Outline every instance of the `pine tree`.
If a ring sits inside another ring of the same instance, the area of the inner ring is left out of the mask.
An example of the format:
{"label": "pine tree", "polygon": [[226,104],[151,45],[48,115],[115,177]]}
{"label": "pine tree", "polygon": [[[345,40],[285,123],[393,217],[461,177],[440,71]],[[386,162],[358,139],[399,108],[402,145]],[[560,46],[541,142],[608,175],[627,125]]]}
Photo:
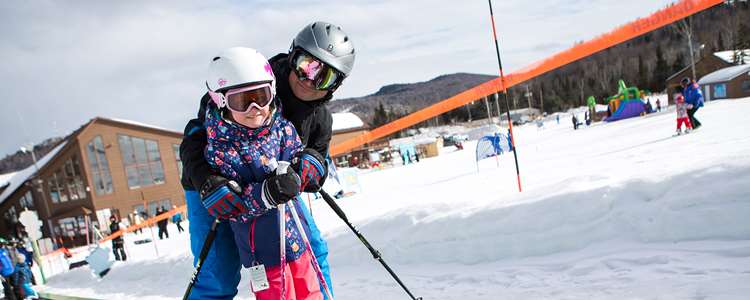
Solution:
{"label": "pine tree", "polygon": [[651,91],[660,91],[664,90],[665,86],[665,81],[669,74],[669,67],[666,60],[664,59],[662,51],[660,44],[656,49],[656,65],[653,74],[654,74],[651,86]]}
{"label": "pine tree", "polygon": [[388,113],[385,108],[382,102],[380,102],[374,113],[372,123],[373,127],[379,127],[384,124],[388,123],[389,119]]}
{"label": "pine tree", "polygon": [[641,55],[639,55],[638,58],[638,79],[637,86],[642,88],[648,86],[648,71],[645,65],[644,64],[643,59]]}

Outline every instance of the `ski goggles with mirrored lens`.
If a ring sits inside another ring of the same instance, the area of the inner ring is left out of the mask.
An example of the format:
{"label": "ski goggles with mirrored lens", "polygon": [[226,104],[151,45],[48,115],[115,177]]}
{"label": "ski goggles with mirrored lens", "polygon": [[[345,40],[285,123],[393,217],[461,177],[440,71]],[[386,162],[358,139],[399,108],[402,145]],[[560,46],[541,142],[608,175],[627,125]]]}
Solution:
{"label": "ski goggles with mirrored lens", "polygon": [[330,66],[304,51],[300,50],[295,50],[292,54],[291,66],[294,71],[300,80],[311,80],[316,90],[332,90],[338,87],[345,77],[341,72]]}

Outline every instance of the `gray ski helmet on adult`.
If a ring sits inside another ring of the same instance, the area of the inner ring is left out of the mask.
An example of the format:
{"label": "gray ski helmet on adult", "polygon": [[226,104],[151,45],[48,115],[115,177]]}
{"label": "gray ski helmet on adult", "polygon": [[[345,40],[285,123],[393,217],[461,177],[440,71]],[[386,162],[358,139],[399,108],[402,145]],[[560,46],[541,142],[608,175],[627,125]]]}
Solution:
{"label": "gray ski helmet on adult", "polygon": [[345,77],[349,75],[353,67],[355,59],[355,52],[353,43],[346,33],[338,26],[327,22],[317,21],[303,28],[294,39],[292,45],[291,50],[297,48],[301,48],[330,66],[341,72]]}

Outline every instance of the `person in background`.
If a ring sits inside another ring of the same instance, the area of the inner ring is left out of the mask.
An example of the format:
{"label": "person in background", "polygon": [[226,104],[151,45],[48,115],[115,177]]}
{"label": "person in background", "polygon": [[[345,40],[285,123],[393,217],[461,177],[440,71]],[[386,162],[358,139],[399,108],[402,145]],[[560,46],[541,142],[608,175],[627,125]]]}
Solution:
{"label": "person in background", "polygon": [[3,291],[6,299],[16,300],[16,292],[13,284],[12,277],[15,272],[15,267],[12,259],[9,252],[6,248],[8,244],[7,240],[0,238],[0,274],[2,278]]}
{"label": "person in background", "polygon": [[[140,213],[136,210],[134,210],[134,211],[132,214],[133,224],[135,225],[139,225],[143,223],[143,218]],[[141,234],[143,230],[142,227],[139,228],[134,231],[138,234]]]}
{"label": "person in background", "polygon": [[13,283],[17,293],[18,299],[39,299],[38,293],[33,289],[30,281],[32,276],[31,270],[25,261],[25,256],[19,253],[17,256],[18,261],[16,265],[15,272],[12,276]]}
{"label": "person in background", "polygon": [[[182,218],[182,214],[181,212],[177,212],[172,218],[172,222],[177,226],[178,232],[179,233],[183,232],[184,230],[185,229],[181,226]],[[177,205],[173,205],[173,210],[177,209]]]}
{"label": "person in background", "polygon": [[[157,221],[158,233],[160,241],[162,239],[164,235],[168,240],[169,236],[167,227],[169,219],[167,218],[166,218],[161,220]],[[159,216],[166,213],[168,211],[162,206],[161,206],[157,208],[156,212],[156,216]]]}
{"label": "person in background", "polygon": [[[124,248],[124,240],[122,235],[112,239],[113,252],[115,257],[115,260],[120,261],[124,261],[127,259],[126,254]],[[121,229],[120,223],[119,223],[113,214],[110,218],[110,225],[109,223],[110,234],[113,234]]]}
{"label": "person in background", "polygon": [[660,112],[661,110],[661,103],[659,99],[657,99],[656,102],[656,106],[657,112]]}
{"label": "person in background", "polygon": [[[30,269],[32,267],[34,262],[33,257],[33,251],[26,247],[27,245],[22,241],[18,241],[15,246],[16,248],[16,252],[20,254],[24,255],[26,264],[27,264]],[[36,285],[35,277],[34,277],[32,272],[31,276],[30,281],[31,279],[32,284]]]}

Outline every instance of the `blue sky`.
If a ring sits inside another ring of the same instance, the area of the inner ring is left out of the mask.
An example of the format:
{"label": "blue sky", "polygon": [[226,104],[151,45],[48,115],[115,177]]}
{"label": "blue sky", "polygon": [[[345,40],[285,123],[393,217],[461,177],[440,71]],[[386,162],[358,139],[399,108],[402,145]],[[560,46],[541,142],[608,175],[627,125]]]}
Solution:
{"label": "blue sky", "polygon": [[[0,156],[14,152],[23,144],[67,134],[95,116],[129,119],[181,131],[186,121],[195,114],[199,98],[204,92],[205,73],[209,59],[222,49],[233,46],[246,46],[258,49],[268,57],[287,50],[292,39],[303,26],[317,19],[339,24],[353,39],[358,54],[353,73],[337,93],[338,98],[367,95],[387,84],[425,81],[442,74],[458,72],[498,74],[488,10],[487,1],[394,1],[197,1],[0,1],[0,87],[5,100],[0,103],[0,125],[3,130]],[[664,0],[636,0],[626,1],[604,0],[560,0],[538,1],[505,0],[493,2],[504,66],[508,72],[565,49],[576,41],[585,40],[661,8],[672,1]]]}

